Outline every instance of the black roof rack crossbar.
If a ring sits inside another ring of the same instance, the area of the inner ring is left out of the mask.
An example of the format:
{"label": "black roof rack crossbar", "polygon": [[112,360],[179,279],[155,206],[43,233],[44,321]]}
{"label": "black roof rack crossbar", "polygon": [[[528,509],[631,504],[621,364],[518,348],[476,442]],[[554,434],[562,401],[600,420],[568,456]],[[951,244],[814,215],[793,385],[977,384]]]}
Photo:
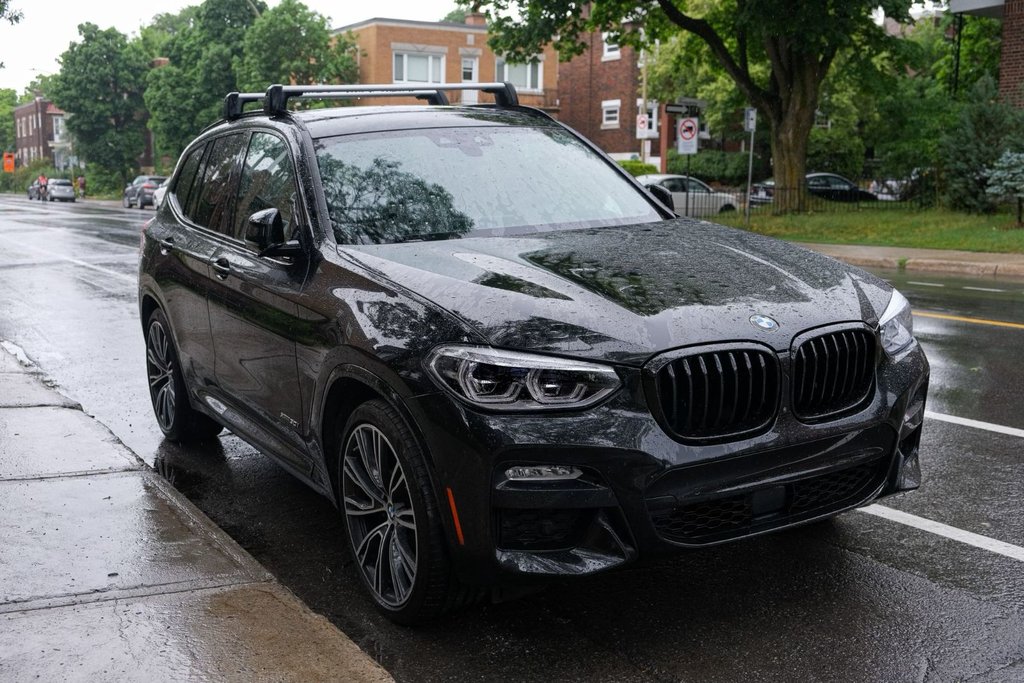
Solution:
{"label": "black roof rack crossbar", "polygon": [[336,99],[372,96],[412,96],[426,100],[431,104],[449,104],[443,91],[460,90],[478,90],[494,95],[496,104],[500,107],[513,107],[519,104],[515,86],[507,82],[456,84],[424,84],[420,85],[404,84],[316,85],[301,86],[276,84],[269,87],[263,99],[264,112],[271,116],[287,112],[287,101],[292,98],[313,99]]}
{"label": "black roof rack crossbar", "polygon": [[249,103],[262,101],[266,97],[266,93],[247,93],[231,92],[225,98],[223,115],[225,119],[229,120],[239,117],[243,112],[244,106]]}

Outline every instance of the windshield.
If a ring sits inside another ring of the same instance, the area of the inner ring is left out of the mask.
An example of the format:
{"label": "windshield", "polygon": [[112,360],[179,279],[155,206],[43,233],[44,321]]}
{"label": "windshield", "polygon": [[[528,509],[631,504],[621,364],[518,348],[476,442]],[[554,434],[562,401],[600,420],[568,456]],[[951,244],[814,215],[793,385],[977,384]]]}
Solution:
{"label": "windshield", "polygon": [[568,132],[556,127],[476,127],[376,132],[316,140],[317,157],[332,227],[340,244],[376,244],[418,240],[517,234],[564,229],[632,224],[662,220],[651,204],[607,163]]}

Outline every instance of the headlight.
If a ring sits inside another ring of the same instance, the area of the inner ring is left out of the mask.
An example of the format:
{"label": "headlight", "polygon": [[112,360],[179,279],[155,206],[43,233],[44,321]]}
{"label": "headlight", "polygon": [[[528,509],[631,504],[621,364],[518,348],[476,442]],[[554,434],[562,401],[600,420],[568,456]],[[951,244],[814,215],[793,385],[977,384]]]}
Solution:
{"label": "headlight", "polygon": [[608,366],[581,361],[475,346],[443,346],[434,349],[426,359],[426,366],[436,380],[464,400],[478,407],[504,411],[523,411],[553,409],[580,409],[596,404],[619,388],[621,382],[615,370]]}
{"label": "headlight", "polygon": [[900,292],[894,289],[889,304],[879,320],[882,346],[886,353],[891,357],[895,356],[914,342],[912,315],[910,304]]}

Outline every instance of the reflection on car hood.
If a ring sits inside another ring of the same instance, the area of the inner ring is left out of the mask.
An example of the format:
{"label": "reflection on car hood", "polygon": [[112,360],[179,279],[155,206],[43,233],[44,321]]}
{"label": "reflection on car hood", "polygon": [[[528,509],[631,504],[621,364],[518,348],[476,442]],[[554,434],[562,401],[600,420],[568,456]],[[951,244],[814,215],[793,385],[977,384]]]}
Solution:
{"label": "reflection on car hood", "polygon": [[[639,364],[658,351],[711,341],[756,340],[784,350],[802,330],[833,322],[862,320],[874,325],[889,299],[890,288],[874,276],[803,248],[750,233],[700,221],[681,219],[627,227],[561,231],[521,237],[475,238],[382,245],[342,246],[338,251],[459,316],[494,345]],[[766,332],[749,321],[756,314],[771,316],[780,328]]]}

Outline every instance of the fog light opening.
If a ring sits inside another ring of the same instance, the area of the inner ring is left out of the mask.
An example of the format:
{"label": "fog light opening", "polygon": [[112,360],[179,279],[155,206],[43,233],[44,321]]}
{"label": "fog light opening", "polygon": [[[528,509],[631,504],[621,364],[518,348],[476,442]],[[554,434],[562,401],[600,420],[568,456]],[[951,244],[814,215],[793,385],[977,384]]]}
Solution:
{"label": "fog light opening", "polygon": [[559,481],[575,480],[582,476],[582,471],[576,467],[560,465],[539,465],[527,466],[512,466],[505,471],[506,478],[511,481],[522,482]]}

